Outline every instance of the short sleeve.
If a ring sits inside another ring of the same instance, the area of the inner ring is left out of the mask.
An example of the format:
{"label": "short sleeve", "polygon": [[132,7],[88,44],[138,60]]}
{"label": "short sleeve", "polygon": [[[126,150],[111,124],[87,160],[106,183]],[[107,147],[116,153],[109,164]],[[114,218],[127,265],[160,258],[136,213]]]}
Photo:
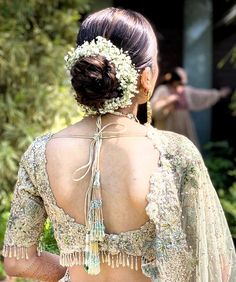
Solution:
{"label": "short sleeve", "polygon": [[196,263],[192,275],[192,281],[200,282],[204,281],[225,282],[233,282],[236,278],[236,258],[234,245],[224,212],[221,205],[217,194],[212,184],[207,170],[200,154],[192,143],[188,142],[188,149],[184,151],[188,156],[188,161],[183,173],[180,197],[182,205],[182,223],[186,236],[187,241],[189,246],[192,250],[193,256]]}
{"label": "short sleeve", "polygon": [[46,219],[46,213],[42,199],[39,195],[35,178],[35,172],[34,168],[35,166],[34,149],[32,144],[24,154],[20,162],[17,181],[14,189],[13,200],[11,204],[10,216],[8,221],[4,239],[3,256],[8,257],[23,258],[27,258],[27,248],[28,248],[34,245],[38,245],[40,236]]}

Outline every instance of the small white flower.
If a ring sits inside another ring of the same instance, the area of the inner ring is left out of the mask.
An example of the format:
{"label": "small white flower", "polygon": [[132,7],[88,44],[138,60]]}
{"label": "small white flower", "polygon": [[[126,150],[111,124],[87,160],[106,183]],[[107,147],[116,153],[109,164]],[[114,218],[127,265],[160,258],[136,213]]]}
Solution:
{"label": "small white flower", "polygon": [[131,98],[135,96],[136,93],[138,93],[137,87],[138,75],[139,75],[127,51],[123,52],[123,50],[118,48],[110,41],[105,38],[99,36],[90,42],[85,41],[81,46],[79,46],[74,50],[69,51],[65,58],[66,66],[69,71],[79,58],[90,56],[95,56],[100,55],[105,57],[106,59],[114,64],[116,71],[116,77],[120,84],[119,90],[122,90],[122,96],[118,98],[113,98],[105,101],[103,107],[98,109],[97,111],[92,107],[81,105],[82,109],[84,110],[87,115],[99,114],[111,113],[120,108],[124,108],[132,104]]}

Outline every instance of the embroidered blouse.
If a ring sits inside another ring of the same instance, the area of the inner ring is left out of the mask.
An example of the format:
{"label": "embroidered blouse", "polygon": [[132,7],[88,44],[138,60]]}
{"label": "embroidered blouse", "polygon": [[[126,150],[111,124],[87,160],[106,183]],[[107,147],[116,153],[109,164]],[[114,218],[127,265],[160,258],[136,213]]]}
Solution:
{"label": "embroidered blouse", "polygon": [[[161,131],[149,126],[147,130],[147,136],[161,155],[156,171],[150,176],[150,187],[147,200],[146,212],[150,220],[137,230],[116,234],[106,234],[103,242],[99,243],[100,254],[102,261],[114,267],[121,265],[126,265],[134,269],[138,268],[137,258],[141,256],[141,266],[143,274],[155,281],[165,282],[208,281],[220,282],[225,281],[233,282],[236,278],[236,256],[232,239],[225,216],[216,193],[211,183],[208,173],[201,156],[197,149],[186,137],[167,131]],[[85,226],[78,223],[61,208],[57,204],[50,186],[46,169],[46,160],[45,151],[47,142],[52,138],[53,134],[49,133],[36,139],[22,156],[9,219],[5,235],[3,253],[5,257],[27,258],[27,248],[38,243],[46,217],[49,217],[53,225],[54,233],[60,252],[60,263],[65,266],[84,265],[85,239]]]}

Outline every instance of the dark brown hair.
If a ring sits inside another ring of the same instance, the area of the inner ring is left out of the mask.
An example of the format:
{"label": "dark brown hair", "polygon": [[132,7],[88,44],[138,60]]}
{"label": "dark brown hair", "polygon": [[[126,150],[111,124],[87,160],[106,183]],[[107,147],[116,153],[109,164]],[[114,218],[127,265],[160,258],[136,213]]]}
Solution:
{"label": "dark brown hair", "polygon": [[[115,8],[107,8],[91,15],[83,22],[77,37],[77,46],[81,45],[86,41],[90,42],[99,35],[111,41],[116,46],[128,52],[137,70],[141,70],[148,66],[152,66],[153,55],[156,47],[156,38],[152,27],[146,18],[140,14],[134,11]],[[116,71],[114,65],[104,57],[100,56],[85,57],[77,60],[71,70],[72,80],[71,78],[72,85],[76,93],[76,100],[85,105],[94,107],[96,109],[102,106],[105,100],[122,96],[122,92],[119,88],[119,82],[116,77]]]}

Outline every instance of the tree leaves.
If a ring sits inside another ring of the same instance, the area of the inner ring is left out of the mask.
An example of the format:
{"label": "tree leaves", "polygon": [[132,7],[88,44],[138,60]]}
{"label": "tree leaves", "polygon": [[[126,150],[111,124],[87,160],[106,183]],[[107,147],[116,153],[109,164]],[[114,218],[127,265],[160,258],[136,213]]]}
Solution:
{"label": "tree leaves", "polygon": [[12,191],[16,180],[19,159],[23,152],[36,136],[41,135],[47,131],[53,131],[54,128],[58,129],[75,119],[81,119],[81,114],[70,92],[70,87],[64,65],[64,56],[70,47],[74,45],[75,40],[78,30],[79,20],[82,14],[87,12],[89,8],[89,0],[72,0],[68,1],[52,0],[31,0],[13,1],[0,0],[0,122],[0,132],[1,136],[0,153],[0,204],[5,195]]}

